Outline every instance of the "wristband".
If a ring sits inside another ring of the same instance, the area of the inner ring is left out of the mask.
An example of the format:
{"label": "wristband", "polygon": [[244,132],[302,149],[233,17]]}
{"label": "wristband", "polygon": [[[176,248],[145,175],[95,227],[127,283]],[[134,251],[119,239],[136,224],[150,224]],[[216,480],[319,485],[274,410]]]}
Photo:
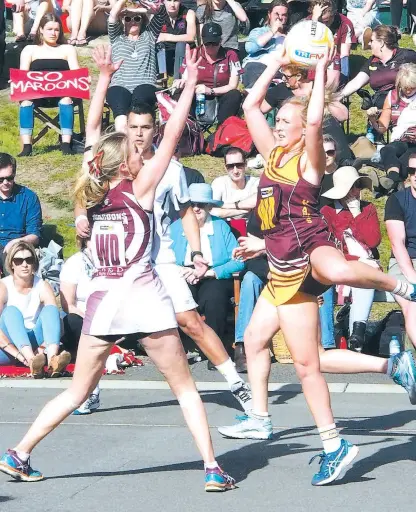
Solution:
{"label": "wristband", "polygon": [[192,251],[191,254],[191,261],[193,261],[193,260],[196,255],[200,255],[202,258],[203,254],[201,251]]}
{"label": "wristband", "polygon": [[213,88],[212,87],[210,91],[212,96],[215,96],[215,93]]}
{"label": "wristband", "polygon": [[75,226],[79,225],[77,224],[82,220],[87,220],[88,222],[88,217],[86,215],[82,214],[78,216],[77,216],[75,220]]}

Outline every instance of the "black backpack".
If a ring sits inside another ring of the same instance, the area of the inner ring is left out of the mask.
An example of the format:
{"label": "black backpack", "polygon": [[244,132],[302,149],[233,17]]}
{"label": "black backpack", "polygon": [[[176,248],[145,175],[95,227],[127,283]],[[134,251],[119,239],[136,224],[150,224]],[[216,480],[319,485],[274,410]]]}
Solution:
{"label": "black backpack", "polygon": [[406,333],[404,317],[401,310],[394,310],[389,312],[381,323],[379,330],[379,336],[374,336],[372,346],[375,353],[378,347],[378,354],[383,357],[389,357],[389,346],[392,336],[396,336],[399,341],[401,351],[404,350]]}

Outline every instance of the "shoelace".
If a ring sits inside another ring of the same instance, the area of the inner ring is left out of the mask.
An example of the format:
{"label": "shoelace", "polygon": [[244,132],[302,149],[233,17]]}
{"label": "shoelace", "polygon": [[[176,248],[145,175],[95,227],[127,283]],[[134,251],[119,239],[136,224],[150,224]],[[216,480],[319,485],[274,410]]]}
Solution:
{"label": "shoelace", "polygon": [[247,414],[243,414],[245,415],[236,415],[235,418],[237,420],[240,422],[243,422],[248,420],[249,418]]}
{"label": "shoelace", "polygon": [[324,451],[312,457],[309,462],[309,465],[317,458],[321,459],[319,461],[320,469],[325,462],[326,462],[325,459],[329,459],[328,458],[327,454]]}

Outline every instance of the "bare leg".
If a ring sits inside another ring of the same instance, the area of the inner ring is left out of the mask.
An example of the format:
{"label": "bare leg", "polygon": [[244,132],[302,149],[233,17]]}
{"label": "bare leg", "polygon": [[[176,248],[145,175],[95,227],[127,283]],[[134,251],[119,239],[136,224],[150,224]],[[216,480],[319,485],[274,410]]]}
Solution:
{"label": "bare leg", "polygon": [[72,0],[71,5],[70,15],[69,15],[71,30],[70,40],[72,41],[77,40],[80,28],[82,15],[83,5],[83,0]]}
{"label": "bare leg", "polygon": [[401,308],[405,319],[406,332],[412,344],[416,347],[416,303],[408,301],[401,297],[395,295],[394,298]]}
{"label": "bare leg", "polygon": [[278,307],[278,312],[282,331],[287,345],[291,353],[295,368],[302,385],[303,393],[318,428],[333,424],[334,420],[331,408],[330,397],[327,384],[320,370],[318,347],[319,320],[318,307],[316,298],[299,292],[291,301]]}
{"label": "bare leg", "polygon": [[87,30],[89,26],[94,13],[93,8],[93,0],[83,0],[82,10],[81,25],[78,32],[78,38],[77,36],[78,41],[86,39],[87,34]]}
{"label": "bare leg", "polygon": [[270,373],[271,364],[269,347],[271,338],[279,329],[279,318],[277,312],[277,308],[264,298],[260,296],[257,302],[250,321],[244,335],[244,344],[246,352],[248,375],[252,391],[253,401],[253,411],[259,413],[266,413],[268,410],[268,381]]}
{"label": "bare leg", "polygon": [[351,350],[339,350],[337,349],[325,351],[319,343],[319,349],[320,367],[322,372],[327,373],[352,374],[357,373],[387,373],[388,360],[383,358],[350,351]]}
{"label": "bare leg", "polygon": [[83,334],[80,340],[74,374],[70,387],[51,401],[46,404],[24,437],[14,449],[23,452],[30,453],[37,444],[53,430],[78,407],[83,403],[90,393],[95,387],[100,379],[105,363],[110,351],[112,344],[94,337]]}
{"label": "bare leg", "polygon": [[193,340],[211,362],[216,366],[220,365],[229,359],[229,356],[222,342],[215,332],[204,322],[196,310],[192,310],[176,314],[176,316],[180,329]]}
{"label": "bare leg", "polygon": [[13,30],[17,38],[25,35],[24,32],[24,12],[20,12],[18,13],[14,12],[12,13],[13,23]]}
{"label": "bare leg", "polygon": [[53,12],[53,7],[51,1],[52,0],[41,0],[37,9],[35,19],[30,32],[31,35],[36,35],[38,29],[40,24],[40,22],[43,16],[49,12]]}
{"label": "bare leg", "polygon": [[341,253],[337,249],[327,246],[324,246],[314,249],[310,256],[312,268],[312,274],[315,279],[324,284],[343,284],[359,288],[374,289],[376,290],[393,291],[397,283],[397,279],[382,272],[364,263],[356,261],[347,261]]}
{"label": "bare leg", "polygon": [[211,463],[215,460],[206,412],[191,375],[185,352],[176,329],[172,329],[155,333],[141,341],[148,355],[154,362],[166,379],[174,394],[178,400],[186,422],[193,436],[199,450],[205,463]]}

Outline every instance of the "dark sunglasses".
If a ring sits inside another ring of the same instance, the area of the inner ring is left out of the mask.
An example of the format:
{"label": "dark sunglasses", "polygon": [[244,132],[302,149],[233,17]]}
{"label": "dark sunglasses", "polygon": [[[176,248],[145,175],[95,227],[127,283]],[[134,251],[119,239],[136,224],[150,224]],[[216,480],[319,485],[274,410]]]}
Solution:
{"label": "dark sunglasses", "polygon": [[209,43],[204,43],[205,48],[206,47],[210,47],[219,46],[220,43],[208,42]]}
{"label": "dark sunglasses", "polygon": [[13,174],[12,176],[0,177],[0,183],[4,183],[2,182],[6,181],[10,183],[14,181],[15,177]]}
{"label": "dark sunglasses", "polygon": [[329,149],[331,150],[326,150],[325,152],[327,156],[335,156],[336,152],[336,150],[334,149]]}
{"label": "dark sunglasses", "polygon": [[124,16],[124,21],[128,23],[132,22],[132,21],[137,23],[141,21],[142,20],[142,16]]}
{"label": "dark sunglasses", "polygon": [[195,207],[200,209],[204,209],[207,205],[207,203],[191,202],[192,207]]}
{"label": "dark sunglasses", "polygon": [[298,75],[292,74],[294,75],[287,75],[283,73],[281,73],[282,75],[282,79],[286,81],[290,80],[293,77]]}
{"label": "dark sunglasses", "polygon": [[29,256],[31,257],[21,258],[17,257],[12,259],[13,263],[17,266],[21,266],[25,261],[28,265],[32,265],[35,263],[35,259],[33,256]]}
{"label": "dark sunglasses", "polygon": [[229,171],[234,169],[235,168],[240,169],[238,170],[243,170],[245,167],[245,163],[243,162],[239,163],[235,163],[225,164],[226,169]]}
{"label": "dark sunglasses", "polygon": [[414,175],[416,172],[416,168],[414,167],[409,167],[407,168],[408,174],[409,175]]}

